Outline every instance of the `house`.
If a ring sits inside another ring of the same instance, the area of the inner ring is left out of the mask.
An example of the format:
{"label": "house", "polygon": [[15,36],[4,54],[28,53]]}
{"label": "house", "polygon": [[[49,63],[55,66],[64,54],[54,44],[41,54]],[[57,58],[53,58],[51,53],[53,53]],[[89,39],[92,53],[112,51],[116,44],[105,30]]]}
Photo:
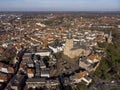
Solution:
{"label": "house", "polygon": [[46,83],[46,79],[44,78],[28,78],[26,82],[26,85],[28,89],[31,88],[38,88],[36,87],[40,88],[38,87],[44,87]]}
{"label": "house", "polygon": [[92,79],[86,75],[86,76],[83,77],[82,81],[83,81],[87,84],[85,85],[89,85],[92,81]]}
{"label": "house", "polygon": [[80,61],[79,64],[80,67],[88,71],[92,71],[93,67],[92,69],[91,64],[86,61]]}
{"label": "house", "polygon": [[35,70],[30,68],[27,68],[26,72],[28,76],[28,78],[30,78],[34,77],[35,73]]}
{"label": "house", "polygon": [[80,67],[88,71],[89,71],[93,70],[90,68],[91,65],[92,64],[87,61],[87,57],[83,57],[79,59],[79,67]]}
{"label": "house", "polygon": [[88,61],[88,57],[83,57],[79,59],[79,67],[80,67],[88,71],[88,72],[93,71],[98,67],[99,63],[99,61],[98,60],[94,62],[92,62]]}
{"label": "house", "polygon": [[5,64],[0,62],[0,69],[2,69],[5,65]]}
{"label": "house", "polygon": [[22,62],[26,63],[31,57],[31,54],[33,53],[27,52],[29,53],[24,53],[23,57],[22,58]]}
{"label": "house", "polygon": [[3,53],[5,49],[2,47],[0,47],[0,53]]}
{"label": "house", "polygon": [[60,85],[60,83],[58,79],[56,78],[57,79],[52,79],[46,80],[46,87],[50,88],[48,87],[53,88],[56,86]]}
{"label": "house", "polygon": [[10,74],[14,73],[14,68],[3,63],[0,63],[0,71],[4,73],[12,73]]}
{"label": "house", "polygon": [[96,42],[102,42],[100,43],[105,42],[105,36],[101,35],[97,35],[95,39]]}
{"label": "house", "polygon": [[32,53],[28,52],[24,54],[22,59],[23,59],[21,63],[24,65],[26,64],[28,67],[34,67],[34,63],[32,59],[33,59],[32,56],[33,56]]}
{"label": "house", "polygon": [[34,62],[31,57],[29,60],[28,58],[27,65],[29,67],[34,67]]}
{"label": "house", "polygon": [[4,73],[0,73],[0,82],[7,82],[8,80],[8,75]]}
{"label": "house", "polygon": [[98,62],[101,60],[101,56],[100,56],[97,54],[92,54],[88,56],[87,60],[89,63],[93,63]]}
{"label": "house", "polygon": [[8,73],[14,73],[14,68],[10,66],[8,66],[7,70],[8,68]]}
{"label": "house", "polygon": [[25,72],[26,64],[27,63],[23,63],[21,62],[20,66],[19,71]]}
{"label": "house", "polygon": [[8,43],[4,43],[1,45],[5,48],[9,47],[8,46]]}
{"label": "house", "polygon": [[76,74],[76,83],[78,83],[82,81],[86,82],[86,85],[89,85],[92,81],[92,79],[88,77],[88,72],[87,71],[83,71],[81,72]]}
{"label": "house", "polygon": [[0,71],[6,73],[8,73],[7,67],[2,67]]}
{"label": "house", "polygon": [[87,71],[83,71],[76,74],[76,83],[77,83],[81,82],[84,76],[88,74]]}
{"label": "house", "polygon": [[35,24],[42,27],[46,27],[46,25],[41,23],[37,23]]}

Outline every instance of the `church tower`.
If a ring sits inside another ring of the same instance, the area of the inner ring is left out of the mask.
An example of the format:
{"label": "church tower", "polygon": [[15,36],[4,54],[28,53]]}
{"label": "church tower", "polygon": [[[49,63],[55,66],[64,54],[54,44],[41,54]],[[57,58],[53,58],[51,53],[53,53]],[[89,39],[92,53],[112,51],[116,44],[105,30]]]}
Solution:
{"label": "church tower", "polygon": [[112,32],[110,30],[110,33],[108,37],[108,41],[107,39],[108,43],[112,43]]}
{"label": "church tower", "polygon": [[71,55],[70,51],[73,47],[74,44],[73,43],[72,33],[70,29],[69,29],[67,37],[66,42],[64,49],[64,55],[70,56]]}

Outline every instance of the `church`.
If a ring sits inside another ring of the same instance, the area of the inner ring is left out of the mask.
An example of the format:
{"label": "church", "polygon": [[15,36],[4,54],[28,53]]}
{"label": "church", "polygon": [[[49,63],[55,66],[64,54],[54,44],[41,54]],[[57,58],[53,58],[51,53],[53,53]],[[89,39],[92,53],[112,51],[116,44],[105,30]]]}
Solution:
{"label": "church", "polygon": [[72,33],[70,29],[68,32],[68,33],[65,45],[63,53],[65,55],[72,59],[74,59],[74,58],[82,56],[84,52],[85,57],[86,56],[90,53],[90,50],[86,50],[81,47],[79,46],[81,45],[75,46],[74,43],[72,36]]}

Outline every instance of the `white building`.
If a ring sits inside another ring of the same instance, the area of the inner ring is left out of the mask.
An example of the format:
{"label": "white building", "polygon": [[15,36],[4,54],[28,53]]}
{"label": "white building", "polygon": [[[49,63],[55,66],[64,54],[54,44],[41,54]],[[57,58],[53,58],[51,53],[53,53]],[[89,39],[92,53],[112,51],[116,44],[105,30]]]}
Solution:
{"label": "white building", "polygon": [[63,51],[64,46],[59,47],[61,46],[54,47],[50,46],[48,47],[55,53],[57,53]]}
{"label": "white building", "polygon": [[51,52],[49,51],[39,51],[41,52],[36,52],[35,55],[39,55],[43,57],[46,56],[50,56]]}
{"label": "white building", "polygon": [[42,69],[41,72],[41,77],[45,77],[49,78],[50,76],[49,70],[47,69]]}
{"label": "white building", "polygon": [[85,85],[89,85],[92,81],[92,79],[88,77],[88,75],[87,71],[82,71],[84,72],[81,72],[76,75],[75,82],[78,83],[83,81],[87,84]]}
{"label": "white building", "polygon": [[27,73],[28,77],[29,78],[30,78],[34,77],[34,73]]}
{"label": "white building", "polygon": [[8,73],[8,72],[7,68],[4,68],[4,67],[0,69],[1,72]]}

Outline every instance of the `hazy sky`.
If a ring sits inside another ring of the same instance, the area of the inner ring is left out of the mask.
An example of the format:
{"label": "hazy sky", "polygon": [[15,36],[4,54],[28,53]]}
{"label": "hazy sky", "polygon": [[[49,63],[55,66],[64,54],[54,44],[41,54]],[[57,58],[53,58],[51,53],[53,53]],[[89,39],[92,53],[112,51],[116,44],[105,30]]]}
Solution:
{"label": "hazy sky", "polygon": [[120,11],[120,0],[0,0],[0,11]]}

